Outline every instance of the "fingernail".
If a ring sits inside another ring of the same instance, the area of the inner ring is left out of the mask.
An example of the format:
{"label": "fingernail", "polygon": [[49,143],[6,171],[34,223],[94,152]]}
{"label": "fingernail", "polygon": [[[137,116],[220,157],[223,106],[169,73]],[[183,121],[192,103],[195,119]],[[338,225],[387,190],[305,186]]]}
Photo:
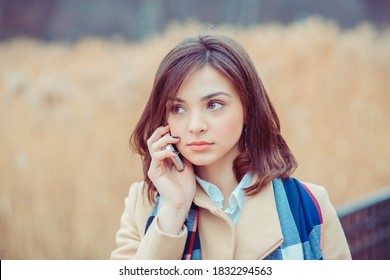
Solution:
{"label": "fingernail", "polygon": [[171,136],[175,139],[182,139],[178,136]]}

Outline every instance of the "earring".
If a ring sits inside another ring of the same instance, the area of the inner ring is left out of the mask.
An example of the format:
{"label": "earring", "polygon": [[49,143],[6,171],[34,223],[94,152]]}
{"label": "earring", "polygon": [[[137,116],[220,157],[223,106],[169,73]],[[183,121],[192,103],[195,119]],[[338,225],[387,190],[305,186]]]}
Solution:
{"label": "earring", "polygon": [[245,128],[244,131],[244,139],[245,151],[248,151],[247,142],[247,128]]}

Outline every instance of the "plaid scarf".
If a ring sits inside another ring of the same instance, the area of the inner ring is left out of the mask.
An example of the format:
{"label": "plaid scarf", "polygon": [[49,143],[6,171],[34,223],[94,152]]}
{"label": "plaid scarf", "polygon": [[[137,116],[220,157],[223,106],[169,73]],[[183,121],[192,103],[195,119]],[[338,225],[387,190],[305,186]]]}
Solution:
{"label": "plaid scarf", "polygon": [[284,240],[283,244],[273,252],[265,259],[270,260],[279,260],[288,259],[319,260],[323,259],[322,252],[322,234],[321,229],[323,221],[321,211],[318,203],[316,199],[306,186],[294,178],[288,178],[284,180],[277,179],[273,180],[273,185],[276,204]]}
{"label": "plaid scarf", "polygon": [[[273,185],[277,211],[278,213],[284,240],[282,244],[265,259],[270,260],[297,259],[314,260],[319,260],[323,259],[322,252],[322,234],[321,229],[323,221],[320,208],[316,199],[306,186],[294,178],[288,178],[284,180],[276,179],[273,180]],[[188,233],[186,242],[182,257],[183,260],[202,260],[199,233],[197,226],[199,218],[198,206],[193,203],[191,207],[187,218],[184,224],[188,228]],[[159,199],[159,195],[157,195],[155,204],[149,217],[146,224],[145,234],[157,213]]]}

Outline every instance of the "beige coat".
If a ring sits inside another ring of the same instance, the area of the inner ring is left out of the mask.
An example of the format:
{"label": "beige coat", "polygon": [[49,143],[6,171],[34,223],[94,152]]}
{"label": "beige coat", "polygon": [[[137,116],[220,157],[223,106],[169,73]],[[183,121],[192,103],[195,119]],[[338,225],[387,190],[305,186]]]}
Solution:
{"label": "beige coat", "polygon": [[[203,259],[216,259],[221,260],[242,259],[246,260],[255,259],[263,259],[282,244],[283,238],[275,203],[272,182],[258,194],[248,197],[235,227],[227,216],[214,204],[201,187],[197,187],[194,201],[199,207],[199,232]],[[144,233],[146,222],[152,208],[142,190],[144,186],[143,182],[133,184],[130,188],[129,194],[125,201],[125,208],[121,218],[121,225],[116,236],[117,248],[111,254],[111,259],[180,259],[186,242],[187,232],[186,228],[178,235],[169,235],[162,232],[159,228],[155,218],[145,235]],[[322,187],[311,184],[305,183],[318,200],[321,208],[323,219],[323,259],[351,259],[349,248],[343,231],[335,210],[330,201],[326,190]]]}

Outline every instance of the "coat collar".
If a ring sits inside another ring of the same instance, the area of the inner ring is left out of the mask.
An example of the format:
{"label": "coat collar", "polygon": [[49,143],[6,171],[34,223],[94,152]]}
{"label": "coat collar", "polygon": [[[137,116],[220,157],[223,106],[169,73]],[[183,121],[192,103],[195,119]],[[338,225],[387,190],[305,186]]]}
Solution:
{"label": "coat collar", "polygon": [[[194,201],[199,207],[208,209],[212,213],[217,214],[218,218],[225,219],[225,224],[231,232],[231,238],[234,245],[231,254],[226,254],[235,259],[262,259],[277,248],[283,242],[283,238],[276,206],[272,181],[257,194],[248,197],[244,205],[236,226],[232,224],[227,216],[219,209],[216,206],[199,185],[197,188]],[[221,237],[220,234],[211,234],[209,231],[204,238],[207,239],[207,244],[216,244],[214,250],[218,250],[218,244],[222,247],[221,240],[227,240]],[[205,221],[202,221],[202,225],[208,228],[213,222],[210,218]],[[202,247],[202,253],[208,249]],[[253,182],[257,181],[255,177]]]}

